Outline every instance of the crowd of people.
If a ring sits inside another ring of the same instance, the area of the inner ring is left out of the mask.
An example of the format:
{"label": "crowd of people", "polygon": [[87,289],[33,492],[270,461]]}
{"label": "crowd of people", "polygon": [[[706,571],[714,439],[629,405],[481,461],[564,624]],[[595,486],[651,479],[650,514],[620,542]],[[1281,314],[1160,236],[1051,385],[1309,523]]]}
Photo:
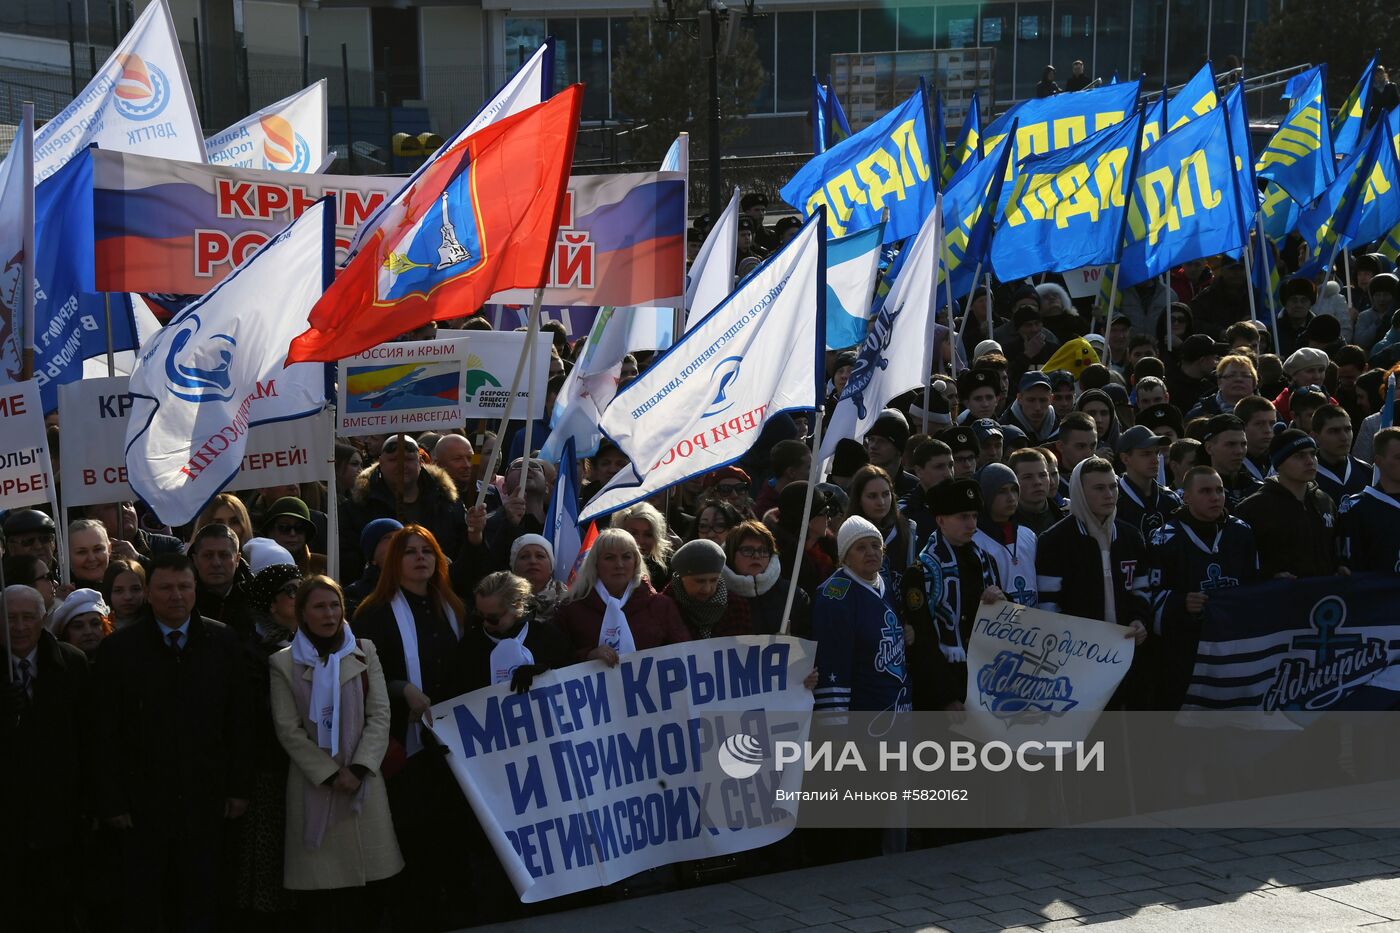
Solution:
{"label": "crowd of people", "polygon": [[[1110,322],[1050,277],[978,288],[967,298],[949,363],[926,387],[892,400],[863,438],[841,438],[828,469],[812,472],[815,419],[829,419],[857,360],[857,348],[827,354],[829,393],[822,410],[773,417],[744,459],[608,516],[579,567],[559,569],[544,518],[559,466],[525,454],[522,431],[349,437],[336,444],[337,502],[317,483],[218,494],[189,527],[168,528],[130,502],[80,508],[62,538],[44,510],[14,509],[2,519],[10,665],[0,705],[6,799],[0,829],[8,916],[23,930],[447,929],[510,916],[522,908],[424,721],[434,704],[492,684],[523,692],[546,670],[714,637],[788,633],[815,641],[814,702],[816,710],[960,710],[967,692],[967,647],[979,603],[1006,600],[1115,624],[1137,645],[1134,664],[1112,703],[1122,709],[1179,709],[1188,690],[1204,610],[1215,592],[1271,578],[1400,571],[1400,428],[1380,425],[1387,379],[1400,371],[1400,280],[1384,255],[1362,254],[1344,266],[1352,281],[1285,280],[1276,330],[1250,317],[1244,268],[1223,256],[1126,289]],[[740,264],[781,243],[797,225],[764,226],[765,199],[746,198]],[[628,463],[607,440],[580,467],[584,503]],[[583,346],[553,325],[552,392]],[[1046,370],[1059,347],[1086,337],[1101,361]],[[327,576],[330,527],[338,527],[338,578]],[[486,475],[497,443],[507,453],[501,475]],[[629,356],[622,383],[647,365]]]}

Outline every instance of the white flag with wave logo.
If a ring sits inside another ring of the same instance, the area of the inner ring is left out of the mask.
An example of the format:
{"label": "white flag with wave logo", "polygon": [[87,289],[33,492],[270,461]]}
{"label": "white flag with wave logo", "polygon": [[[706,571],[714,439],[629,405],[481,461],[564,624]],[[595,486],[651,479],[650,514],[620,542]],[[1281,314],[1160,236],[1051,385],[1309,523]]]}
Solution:
{"label": "white flag with wave logo", "polygon": [[103,149],[201,163],[206,162],[204,140],[175,30],[165,0],[156,0],[148,6],[97,74],[68,106],[39,130],[35,139],[35,184],[55,173],[75,155],[94,143]]}
{"label": "white flag with wave logo", "polygon": [[206,140],[209,164],[231,167],[251,168],[301,173],[318,173],[326,163],[328,131],[326,80],[322,79],[299,92],[264,108]]}
{"label": "white flag with wave logo", "polygon": [[818,211],[794,238],[612,400],[602,418],[601,428],[633,462],[591,500],[580,517],[581,522],[623,508],[683,481],[736,461],[755,444],[769,418],[785,411],[814,410],[820,403],[825,380],[825,211]]}
{"label": "white flag with wave logo", "polygon": [[130,379],[132,406],[126,437],[126,462],[130,485],[164,523],[175,526],[189,522],[239,471],[251,426],[313,415],[325,406],[324,366],[312,363],[284,366],[290,342],[307,327],[309,313],[331,280],[334,260],[335,199],[322,198],[196,303],[185,309],[143,346]]}
{"label": "white flag with wave logo", "polygon": [[844,437],[861,441],[890,399],[926,384],[930,376],[933,341],[936,329],[934,319],[936,290],[939,282],[938,261],[942,248],[941,195],[912,243],[898,276],[860,347],[855,366],[825,432],[820,455],[824,461],[832,457],[837,443]]}

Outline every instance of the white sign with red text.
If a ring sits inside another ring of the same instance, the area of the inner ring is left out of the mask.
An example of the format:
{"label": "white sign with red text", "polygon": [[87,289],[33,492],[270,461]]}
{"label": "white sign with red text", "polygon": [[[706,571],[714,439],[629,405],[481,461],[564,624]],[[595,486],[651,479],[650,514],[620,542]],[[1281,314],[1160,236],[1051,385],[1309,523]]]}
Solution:
{"label": "white sign with red text", "polygon": [[1105,266],[1091,266],[1072,270],[1063,274],[1066,288],[1072,299],[1092,297],[1098,294],[1101,286],[1101,279],[1109,267]]}
{"label": "white sign with red text", "polygon": [[29,380],[0,387],[0,509],[16,508],[52,501],[54,490],[43,409],[37,383]]}
{"label": "white sign with red text", "polygon": [[[128,420],[132,405],[127,376],[83,380],[59,387],[60,434],[66,454],[60,461],[60,477],[65,507],[128,501],[134,498],[128,482],[124,451]],[[258,425],[250,429],[240,470],[226,488],[232,490],[325,480],[328,475],[333,428],[328,411],[299,419]]]}

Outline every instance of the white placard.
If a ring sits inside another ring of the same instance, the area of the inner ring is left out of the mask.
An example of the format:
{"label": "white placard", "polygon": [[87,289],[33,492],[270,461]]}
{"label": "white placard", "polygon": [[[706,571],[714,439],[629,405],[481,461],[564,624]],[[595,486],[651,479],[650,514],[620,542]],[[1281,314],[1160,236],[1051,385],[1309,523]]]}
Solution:
{"label": "white placard", "polygon": [[[500,419],[504,413],[505,402],[527,334],[520,331],[505,332],[438,329],[439,340],[465,338],[467,342],[465,393],[465,416],[469,418]],[[544,416],[543,403],[547,387],[552,334],[542,332],[536,336],[533,391],[529,379],[528,363],[512,411],[512,420],[525,421],[525,401],[529,403],[529,418],[539,419]]]}
{"label": "white placard", "polygon": [[1066,288],[1072,299],[1092,297],[1098,294],[1102,276],[1107,273],[1111,273],[1111,267],[1105,266],[1091,266],[1077,269],[1064,273]]}
{"label": "white placard", "polygon": [[462,428],[465,424],[464,395],[466,384],[467,341],[459,339],[384,343],[340,361],[336,433],[339,437]]}
{"label": "white placard", "polygon": [[49,454],[44,416],[38,385],[35,381],[29,380],[0,387],[0,508],[15,508],[53,501],[53,477]]}

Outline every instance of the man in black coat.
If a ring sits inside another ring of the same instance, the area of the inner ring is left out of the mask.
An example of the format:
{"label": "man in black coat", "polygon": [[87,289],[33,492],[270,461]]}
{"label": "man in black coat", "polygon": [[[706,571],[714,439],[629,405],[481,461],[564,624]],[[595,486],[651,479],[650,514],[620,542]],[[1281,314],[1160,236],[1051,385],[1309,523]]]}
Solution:
{"label": "man in black coat", "polygon": [[88,668],[86,655],[44,630],[44,599],[29,586],[13,585],[5,589],[13,665],[0,684],[0,762],[0,792],[7,804],[0,809],[0,902],[4,902],[5,929],[32,931],[66,930],[70,928],[75,848],[83,816]]}
{"label": "man in black coat", "polygon": [[196,573],[196,610],[198,615],[228,625],[242,636],[253,635],[254,621],[246,590],[252,581],[252,574],[246,562],[241,558],[237,534],[227,526],[219,523],[213,523],[202,527],[187,549]]}
{"label": "man in black coat", "polygon": [[107,826],[121,832],[124,913],[128,929],[147,931],[206,931],[217,927],[223,876],[221,862],[225,821],[242,816],[250,794],[251,676],[236,634],[228,626],[197,616],[195,571],[188,557],[168,553],[153,559],[147,590],[150,611],[142,621],[107,638],[99,650],[95,670],[95,748],[102,773],[95,781],[97,809]]}

